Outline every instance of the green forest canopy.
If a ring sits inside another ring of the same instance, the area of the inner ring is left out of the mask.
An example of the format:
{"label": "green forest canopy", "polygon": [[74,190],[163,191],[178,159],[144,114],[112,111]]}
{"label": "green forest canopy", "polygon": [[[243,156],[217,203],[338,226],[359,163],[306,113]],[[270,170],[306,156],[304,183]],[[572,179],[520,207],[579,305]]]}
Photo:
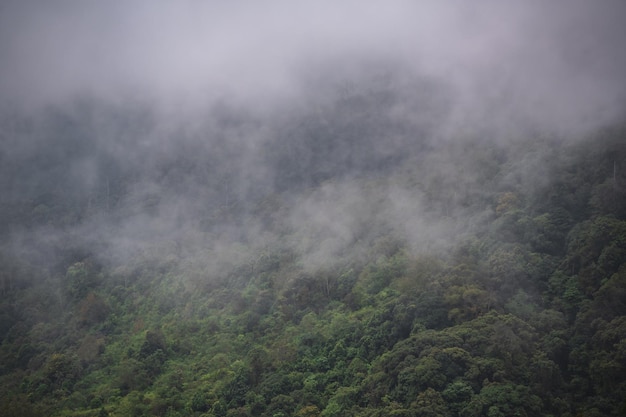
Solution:
{"label": "green forest canopy", "polygon": [[[14,127],[14,135],[44,131],[72,154],[27,149],[3,166],[2,237],[0,328],[0,411],[3,416],[53,415],[92,416],[531,416],[626,415],[626,140],[622,126],[611,127],[579,139],[523,135],[512,141],[469,137],[442,143],[423,140],[401,124],[392,125],[397,147],[386,154],[371,150],[389,120],[386,113],[373,114],[380,100],[397,100],[377,92],[338,98],[323,115],[305,113],[278,128],[251,164],[262,164],[274,174],[261,180],[242,170],[250,161],[236,142],[216,138],[210,153],[197,137],[183,135],[164,156],[159,150],[144,149],[150,158],[124,161],[102,147],[105,142],[82,140],[93,133],[94,114],[131,127],[139,136],[150,115],[134,114],[131,120],[106,108],[81,109],[91,113],[55,114]],[[256,129],[255,121],[224,107],[214,115],[228,134]],[[97,172],[91,180],[73,174],[86,160]],[[245,159],[230,165],[221,164],[215,153]],[[141,150],[132,142],[122,143],[130,153]]]}

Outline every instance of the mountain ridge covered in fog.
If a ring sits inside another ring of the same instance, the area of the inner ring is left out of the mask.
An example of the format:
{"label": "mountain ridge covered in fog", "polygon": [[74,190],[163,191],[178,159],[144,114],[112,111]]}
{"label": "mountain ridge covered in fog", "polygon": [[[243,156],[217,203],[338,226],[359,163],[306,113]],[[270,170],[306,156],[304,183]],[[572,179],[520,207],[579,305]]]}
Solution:
{"label": "mountain ridge covered in fog", "polygon": [[[3,165],[2,294],[2,411],[8,415],[336,415],[482,415],[487,412],[574,415],[579,412],[619,415],[624,382],[621,378],[620,324],[623,319],[625,205],[623,126],[617,125],[577,137],[542,136],[530,130],[511,143],[494,136],[460,136],[453,142],[434,137],[428,126],[402,125],[388,105],[398,98],[389,89],[385,93],[340,93],[305,113],[301,109],[276,124],[226,106],[216,107],[196,129],[154,129],[155,117],[142,105],[129,112],[86,99],[71,112],[46,111],[45,116],[13,118],[9,138],[29,138],[31,142],[17,143]],[[385,153],[376,149],[378,137],[390,131],[395,135]],[[69,152],[55,152],[35,144],[53,141]]]}
{"label": "mountain ridge covered in fog", "polygon": [[603,1],[592,7],[581,1],[549,6],[534,2],[517,5],[485,0],[473,6],[430,2],[286,4],[206,4],[191,0],[177,4],[141,2],[93,4],[63,1],[55,6],[6,1],[0,11],[0,415],[141,416],[530,416],[623,415],[625,408],[626,181],[624,7],[619,1]]}

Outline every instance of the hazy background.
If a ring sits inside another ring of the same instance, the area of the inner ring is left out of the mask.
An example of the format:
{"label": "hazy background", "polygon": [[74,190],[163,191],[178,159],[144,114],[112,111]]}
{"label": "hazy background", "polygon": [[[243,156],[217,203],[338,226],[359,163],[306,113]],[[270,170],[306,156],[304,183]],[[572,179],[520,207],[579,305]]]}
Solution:
{"label": "hazy background", "polygon": [[[394,235],[417,251],[437,249],[487,224],[494,213],[484,209],[480,187],[507,188],[505,175],[495,181],[487,174],[489,158],[513,156],[517,139],[535,136],[570,141],[623,118],[626,101],[626,24],[626,3],[619,1],[579,1],[549,3],[400,1],[384,2],[291,2],[111,1],[3,2],[0,6],[0,191],[2,250],[45,265],[98,255],[104,261],[125,262],[137,253],[162,261],[204,263],[207,276],[223,274],[232,265],[277,246],[295,251],[305,269],[328,267],[334,260],[349,255],[362,256],[380,236]],[[541,185],[545,175],[538,160],[527,160],[508,175],[523,175],[527,184]],[[473,143],[492,143],[483,160],[465,158]]]}
{"label": "hazy background", "polygon": [[333,73],[346,78],[358,77],[366,66],[406,64],[408,70],[437,78],[450,86],[455,109],[453,117],[483,116],[495,106],[511,108],[532,120],[561,126],[607,118],[618,102],[623,105],[626,61],[623,45],[626,33],[622,23],[626,8],[620,0],[589,3],[583,0],[553,3],[480,1],[475,3],[423,1],[363,2],[354,1],[303,3],[275,1],[258,4],[254,2],[142,1],[100,3],[89,1],[27,2],[3,1],[0,24],[1,90],[4,99],[35,105],[64,102],[77,94],[90,93],[113,101],[142,97],[176,112],[226,97],[265,108],[280,99],[300,100],[309,95],[306,82],[325,76],[319,70],[330,68]]}

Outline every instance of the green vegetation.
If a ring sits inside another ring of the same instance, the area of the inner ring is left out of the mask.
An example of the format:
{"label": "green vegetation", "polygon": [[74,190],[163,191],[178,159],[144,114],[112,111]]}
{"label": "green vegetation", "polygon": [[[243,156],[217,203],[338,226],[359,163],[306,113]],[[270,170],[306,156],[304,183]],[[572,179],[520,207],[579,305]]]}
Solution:
{"label": "green vegetation", "polygon": [[[56,243],[54,262],[45,262],[32,251],[15,257],[8,242],[3,248],[0,275],[0,415],[5,416],[300,416],[626,416],[626,141],[625,131],[616,128],[571,143],[547,138],[518,139],[513,147],[493,141],[462,141],[446,144],[450,172],[432,169],[444,151],[426,146],[412,157],[378,160],[369,171],[364,160],[356,179],[344,174],[346,159],[316,154],[328,163],[315,177],[303,177],[306,169],[281,165],[280,182],[272,192],[260,188],[243,202],[225,199],[208,207],[186,236],[162,236],[113,259],[111,247],[71,243],[72,230]],[[127,167],[86,197],[69,190],[2,206],[2,219],[32,231],[77,224],[88,209],[119,222],[140,212],[155,216],[164,209],[157,194],[141,193],[133,208],[120,203],[134,192]],[[186,168],[196,176],[203,167],[175,159],[172,166],[156,167],[161,183],[185,187]],[[228,225],[257,229],[258,238],[236,238]],[[307,208],[314,202],[337,220],[329,223]],[[349,222],[351,230],[329,239],[324,228],[340,228]],[[419,196],[420,207],[413,206],[407,196]],[[356,130],[346,125],[342,134],[352,137]]]}

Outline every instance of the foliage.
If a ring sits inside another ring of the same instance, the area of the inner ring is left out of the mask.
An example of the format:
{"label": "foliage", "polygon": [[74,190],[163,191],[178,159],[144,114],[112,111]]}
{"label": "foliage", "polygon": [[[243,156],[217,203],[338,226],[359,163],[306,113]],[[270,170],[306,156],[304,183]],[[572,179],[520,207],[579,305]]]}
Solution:
{"label": "foliage", "polygon": [[[307,134],[320,138],[318,142],[295,140],[289,149],[275,150],[277,160],[284,162],[276,189],[258,199],[253,208],[231,205],[203,214],[206,228],[193,235],[193,250],[170,239],[125,255],[121,264],[99,262],[97,256],[64,247],[59,262],[50,268],[21,266],[2,253],[0,268],[0,415],[147,416],[482,416],[625,415],[626,403],[626,213],[610,155],[622,155],[624,142],[610,137],[602,144],[586,141],[563,148],[534,139],[520,140],[517,150],[542,151],[541,161],[550,160],[549,177],[535,188],[512,173],[522,157],[492,144],[450,150],[464,156],[459,165],[468,171],[455,182],[397,158],[374,160],[333,159],[333,141],[322,120],[303,120]],[[317,190],[350,172],[343,164],[351,164],[374,177],[362,181],[373,195],[402,187],[425,197],[427,219],[444,218],[441,234],[462,231],[444,245],[421,248],[412,234],[428,229],[426,221],[407,224],[404,235],[392,226],[395,211],[382,199],[370,203],[383,207],[352,235],[323,240],[333,251],[307,259],[313,244],[276,217],[302,196],[293,191],[300,186]],[[367,128],[341,118],[354,112],[374,118],[368,126],[384,125],[366,93],[351,100],[364,100],[359,108],[339,101],[326,115],[352,147]],[[284,241],[267,240],[262,246],[242,240],[213,247],[207,241],[236,238],[219,226],[234,218],[244,224],[249,210]],[[54,214],[63,210],[56,196],[33,206],[27,224],[62,224],[81,210],[69,208],[63,221]],[[112,190],[93,196],[94,204],[109,208],[124,196],[123,178],[118,176]],[[321,147],[315,158],[299,168],[288,154],[302,151],[297,147]],[[171,182],[184,173],[162,173]]]}

